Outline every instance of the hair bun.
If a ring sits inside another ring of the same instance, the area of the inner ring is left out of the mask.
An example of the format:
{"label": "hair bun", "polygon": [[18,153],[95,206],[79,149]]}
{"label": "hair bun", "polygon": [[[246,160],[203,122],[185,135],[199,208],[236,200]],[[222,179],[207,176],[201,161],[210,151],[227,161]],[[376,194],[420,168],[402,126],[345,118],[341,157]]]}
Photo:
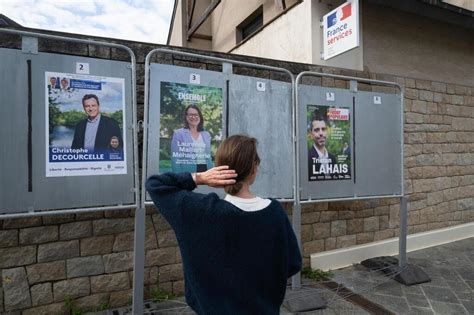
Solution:
{"label": "hair bun", "polygon": [[241,182],[236,182],[235,184],[226,186],[225,185],[224,189],[226,193],[231,195],[235,195],[242,189],[243,185],[243,183]]}

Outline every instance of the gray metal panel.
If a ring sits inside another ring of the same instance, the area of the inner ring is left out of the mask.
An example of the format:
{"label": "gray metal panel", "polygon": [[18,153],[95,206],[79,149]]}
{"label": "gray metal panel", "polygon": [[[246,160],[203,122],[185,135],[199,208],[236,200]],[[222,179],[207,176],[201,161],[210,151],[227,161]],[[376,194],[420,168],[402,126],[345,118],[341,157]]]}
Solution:
{"label": "gray metal panel", "polygon": [[28,210],[28,207],[32,206],[33,194],[28,192],[28,159],[27,155],[28,135],[28,110],[27,79],[27,68],[26,59],[21,51],[9,49],[0,49],[0,98],[1,102],[0,109],[0,186],[0,213],[10,213]]}
{"label": "gray metal panel", "polygon": [[[36,210],[77,208],[99,206],[108,206],[126,204],[131,204],[135,202],[134,188],[132,115],[131,76],[130,63],[123,62],[45,53],[41,53],[37,55],[25,55],[18,51],[8,51],[9,59],[4,59],[3,55],[6,50],[2,50],[2,67],[6,66],[18,83],[12,86],[7,78],[2,78],[2,95],[10,95],[4,98],[16,109],[8,115],[2,115],[2,141],[6,142],[4,148],[12,148],[19,147],[17,153],[13,155],[8,152],[7,161],[15,158],[9,167],[2,166],[2,187],[12,187],[6,203],[2,197],[0,213],[23,212],[30,208]],[[90,75],[95,75],[125,78],[126,123],[127,153],[127,175],[54,177],[45,177],[46,156],[45,121],[45,72],[49,71],[71,73],[75,73],[76,62],[85,62],[90,64]],[[26,158],[26,99],[27,90],[26,85],[26,59],[32,60],[32,89],[33,109],[32,116],[33,144],[32,148],[33,156],[33,191],[28,193],[25,184],[17,185],[15,181],[23,182],[27,177],[25,164]],[[10,134],[20,135],[13,137],[3,137]],[[3,184],[4,173],[7,179]],[[2,105],[2,112],[6,110]],[[4,126],[11,126],[7,130]]]}
{"label": "gray metal panel", "polygon": [[[147,177],[159,173],[160,124],[160,116],[161,82],[172,82],[186,84],[190,84],[190,74],[196,74],[200,75],[200,81],[199,85],[221,88],[223,93],[222,98],[224,104],[226,97],[226,83],[227,75],[217,72],[198,69],[175,66],[159,64],[150,64],[149,100],[148,125],[147,162]],[[208,187],[201,186],[196,191],[204,193],[213,192],[223,195],[222,189],[212,189]],[[223,123],[224,125],[225,107],[223,103]],[[146,200],[151,200],[147,193]],[[224,133],[225,127],[222,128]]]}
{"label": "gray metal panel", "polygon": [[[258,139],[258,150],[261,162],[257,178],[251,190],[258,195],[268,197],[283,199],[293,198],[293,175],[292,122],[291,102],[292,90],[290,83],[236,75],[229,75],[230,82],[229,87],[229,135],[243,133]],[[264,83],[265,91],[257,90],[257,83]]]}
{"label": "gray metal panel", "polygon": [[[298,116],[300,129],[299,132],[299,139],[300,173],[301,199],[320,199],[345,198],[354,196],[354,189],[353,176],[347,180],[308,181],[308,151],[306,145],[308,132],[307,127],[307,118],[306,113],[307,109],[307,105],[314,105],[333,106],[349,108],[351,123],[353,122],[353,99],[354,93],[343,89],[331,88],[315,86],[299,85],[298,96]],[[331,92],[335,93],[335,101],[326,101],[326,92]],[[353,136],[351,127],[351,140]]]}
{"label": "gray metal panel", "polygon": [[[367,196],[401,194],[401,184],[403,181],[401,178],[401,124],[400,120],[401,114],[400,95],[396,94],[392,94],[369,92],[358,92],[355,97],[355,122],[356,144],[355,148],[356,162],[356,191],[357,196]],[[379,96],[382,104],[374,104],[374,96]]]}

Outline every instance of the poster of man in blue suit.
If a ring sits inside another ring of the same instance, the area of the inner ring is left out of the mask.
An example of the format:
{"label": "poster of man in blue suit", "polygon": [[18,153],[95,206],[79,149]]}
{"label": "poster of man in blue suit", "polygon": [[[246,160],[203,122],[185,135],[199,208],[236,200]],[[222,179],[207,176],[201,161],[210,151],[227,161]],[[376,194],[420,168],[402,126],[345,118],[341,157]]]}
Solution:
{"label": "poster of man in blue suit", "polygon": [[[101,175],[126,174],[126,136],[124,132],[125,116],[125,98],[124,79],[54,72],[45,72],[47,142],[46,177]],[[54,82],[63,84],[52,84],[52,78],[56,78]]]}

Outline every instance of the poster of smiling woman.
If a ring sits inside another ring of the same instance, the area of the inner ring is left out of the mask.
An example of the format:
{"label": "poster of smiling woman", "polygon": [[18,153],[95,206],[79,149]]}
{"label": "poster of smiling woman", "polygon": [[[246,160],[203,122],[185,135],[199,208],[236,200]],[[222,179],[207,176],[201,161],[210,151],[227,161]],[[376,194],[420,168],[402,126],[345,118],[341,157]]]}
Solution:
{"label": "poster of smiling woman", "polygon": [[127,174],[126,159],[126,140],[124,131],[125,119],[125,106],[124,79],[53,72],[45,72],[46,119],[46,137],[47,141],[46,156],[46,177]]}
{"label": "poster of smiling woman", "polygon": [[171,171],[176,172],[201,172],[213,167],[215,153],[222,138],[222,88],[166,82],[161,82],[160,127],[160,173]]}

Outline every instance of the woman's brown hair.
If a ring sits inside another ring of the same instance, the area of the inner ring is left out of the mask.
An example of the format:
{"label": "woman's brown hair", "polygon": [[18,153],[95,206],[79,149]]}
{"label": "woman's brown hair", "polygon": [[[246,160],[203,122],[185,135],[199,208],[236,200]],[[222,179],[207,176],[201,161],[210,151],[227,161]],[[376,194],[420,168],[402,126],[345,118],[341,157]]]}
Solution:
{"label": "woman's brown hair", "polygon": [[243,135],[234,135],[227,138],[219,147],[216,154],[216,166],[228,165],[230,169],[235,170],[238,175],[235,184],[224,187],[226,193],[233,195],[237,194],[241,189],[243,185],[243,181],[251,174],[255,167],[261,162],[257,152],[257,139]]}

